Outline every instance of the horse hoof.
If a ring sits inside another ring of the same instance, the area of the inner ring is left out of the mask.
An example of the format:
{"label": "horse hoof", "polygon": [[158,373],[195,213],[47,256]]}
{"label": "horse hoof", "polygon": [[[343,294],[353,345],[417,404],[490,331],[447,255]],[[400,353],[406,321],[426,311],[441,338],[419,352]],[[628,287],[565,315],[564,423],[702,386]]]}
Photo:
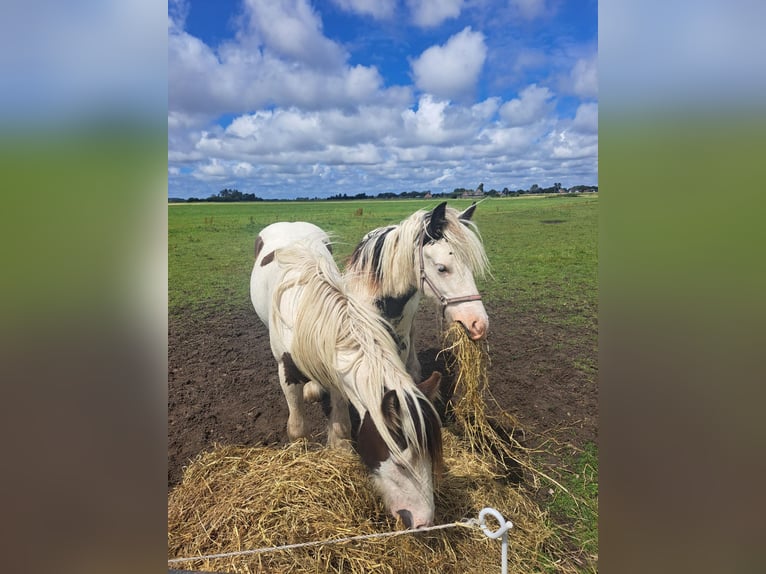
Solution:
{"label": "horse hoof", "polygon": [[345,438],[338,438],[334,439],[328,439],[328,446],[333,449],[348,452],[353,452],[353,448],[352,444],[350,440]]}

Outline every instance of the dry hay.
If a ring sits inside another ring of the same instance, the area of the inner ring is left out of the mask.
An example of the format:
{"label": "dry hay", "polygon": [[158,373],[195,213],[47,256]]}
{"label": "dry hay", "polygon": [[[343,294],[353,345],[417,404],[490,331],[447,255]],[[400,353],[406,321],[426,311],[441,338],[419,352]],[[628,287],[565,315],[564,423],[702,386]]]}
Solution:
{"label": "dry hay", "polygon": [[[520,480],[519,471],[521,467],[528,472],[534,486],[539,486],[538,478],[543,477],[568,493],[567,489],[557,481],[533,465],[530,459],[530,450],[521,444],[516,437],[525,435],[516,418],[501,409],[489,389],[488,371],[490,364],[487,340],[472,341],[460,323],[454,321],[444,335],[443,352],[446,356],[448,370],[455,375],[453,394],[450,400],[449,408],[454,417],[458,432],[464,437],[473,454],[492,470],[502,475],[513,476]],[[494,405],[497,414],[491,416],[487,414],[487,405]]]}
{"label": "dry hay", "polygon": [[[221,446],[199,456],[186,469],[181,483],[168,496],[168,557],[172,559],[393,531],[399,527],[384,509],[356,455],[300,441],[282,448]],[[459,526],[442,530],[251,555],[173,563],[172,567],[231,572],[330,572],[361,573],[374,572],[407,573],[493,572],[500,568],[500,541],[487,538],[478,527]],[[509,534],[509,571],[524,573],[541,571],[548,561],[541,551],[551,535],[544,513],[518,488],[487,473],[486,464],[474,456],[463,440],[444,430],[445,471],[436,491],[436,523],[445,524],[476,517],[485,505],[498,509],[514,525]],[[488,526],[494,530],[498,526],[490,519]]]}

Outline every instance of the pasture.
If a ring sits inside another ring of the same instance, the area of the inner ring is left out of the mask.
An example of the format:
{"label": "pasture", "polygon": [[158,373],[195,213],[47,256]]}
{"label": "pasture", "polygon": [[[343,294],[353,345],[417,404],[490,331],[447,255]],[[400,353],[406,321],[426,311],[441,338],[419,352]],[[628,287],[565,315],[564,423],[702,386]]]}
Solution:
{"label": "pasture", "polygon": [[[576,497],[576,502],[543,479],[522,485],[547,514],[552,528],[568,550],[567,556],[547,556],[550,571],[595,571],[597,555],[597,416],[597,249],[598,199],[597,195],[490,199],[478,205],[474,218],[483,238],[493,274],[478,283],[490,318],[490,388],[500,407],[518,420],[535,461]],[[183,464],[215,444],[253,446],[286,443],[286,405],[277,381],[276,366],[269,349],[268,334],[251,307],[248,290],[255,237],[262,227],[276,221],[311,221],[334,236],[334,256],[341,269],[357,242],[372,228],[399,222],[416,210],[434,207],[440,200],[375,200],[331,202],[261,202],[242,204],[176,204],[168,207],[169,325],[168,390],[168,489],[179,483]],[[428,301],[423,301],[418,316],[416,344],[424,373],[445,367],[439,355],[442,327]],[[325,426],[320,406],[308,413],[316,440],[323,443]],[[470,200],[449,200],[450,205],[461,210],[471,204]]]}

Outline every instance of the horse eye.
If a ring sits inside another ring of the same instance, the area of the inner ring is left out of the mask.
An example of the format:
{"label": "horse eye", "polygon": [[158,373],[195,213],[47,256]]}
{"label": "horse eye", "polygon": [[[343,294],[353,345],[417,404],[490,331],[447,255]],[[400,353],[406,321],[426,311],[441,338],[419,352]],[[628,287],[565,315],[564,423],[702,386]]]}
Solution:
{"label": "horse eye", "polygon": [[437,266],[437,271],[440,273],[446,273],[447,269],[446,266],[440,264],[438,265]]}

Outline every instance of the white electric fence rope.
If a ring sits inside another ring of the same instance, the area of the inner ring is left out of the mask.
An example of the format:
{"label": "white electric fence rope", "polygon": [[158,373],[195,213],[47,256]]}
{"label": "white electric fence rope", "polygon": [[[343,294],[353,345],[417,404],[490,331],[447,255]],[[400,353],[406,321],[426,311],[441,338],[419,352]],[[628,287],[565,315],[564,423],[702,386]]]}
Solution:
{"label": "white electric fence rope", "polygon": [[[480,513],[479,520],[473,519],[421,528],[414,530],[405,530],[390,532],[376,533],[322,541],[315,541],[254,549],[190,557],[169,559],[168,564],[173,564],[203,560],[208,560],[258,554],[309,547],[388,537],[439,530],[456,527],[475,527],[480,526],[484,533],[491,538],[496,538],[503,534],[503,573],[506,574],[507,548],[507,530],[512,527],[511,521],[506,522],[500,513],[492,508],[485,508]],[[499,521],[500,529],[495,533],[489,533],[483,521],[483,515],[489,512]]]}

